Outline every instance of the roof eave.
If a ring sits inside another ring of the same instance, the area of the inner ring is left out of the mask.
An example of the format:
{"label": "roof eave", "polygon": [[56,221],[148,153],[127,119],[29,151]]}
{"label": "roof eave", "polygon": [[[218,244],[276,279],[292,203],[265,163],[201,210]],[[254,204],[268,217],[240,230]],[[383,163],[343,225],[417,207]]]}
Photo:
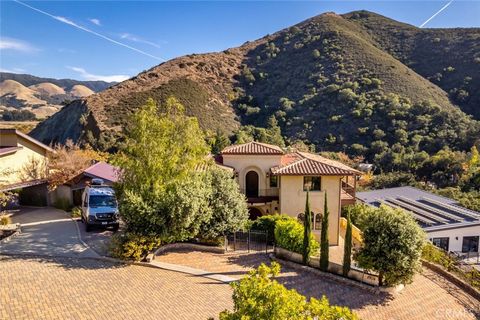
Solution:
{"label": "roof eave", "polygon": [[15,134],[27,140],[44,149],[48,152],[55,153],[55,150],[37,140],[25,134],[20,131],[15,129]]}

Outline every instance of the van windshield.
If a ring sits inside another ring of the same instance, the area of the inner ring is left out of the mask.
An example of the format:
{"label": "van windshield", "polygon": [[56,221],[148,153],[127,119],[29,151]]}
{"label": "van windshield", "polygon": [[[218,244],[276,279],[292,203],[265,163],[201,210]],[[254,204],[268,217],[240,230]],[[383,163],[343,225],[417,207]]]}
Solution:
{"label": "van windshield", "polygon": [[108,195],[91,195],[89,199],[89,206],[92,207],[116,207],[116,200],[114,196]]}

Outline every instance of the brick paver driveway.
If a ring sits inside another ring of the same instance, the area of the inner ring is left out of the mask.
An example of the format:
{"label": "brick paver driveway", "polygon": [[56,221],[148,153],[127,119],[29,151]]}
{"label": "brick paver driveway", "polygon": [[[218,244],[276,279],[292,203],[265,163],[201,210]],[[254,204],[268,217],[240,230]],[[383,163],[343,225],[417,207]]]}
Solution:
{"label": "brick paver driveway", "polygon": [[[374,294],[366,290],[336,282],[305,271],[298,271],[282,266],[282,271],[277,280],[289,288],[293,288],[309,297],[320,297],[325,294],[332,304],[351,307],[362,319],[397,320],[456,319],[463,320],[480,318],[480,302],[468,295],[458,288],[434,273],[425,269],[421,275],[417,275],[413,283],[409,285],[393,299],[385,294]],[[188,266],[234,277],[240,277],[251,268],[256,267],[262,262],[271,263],[265,254],[219,254],[181,249],[176,249],[156,257],[160,261]]]}
{"label": "brick paver driveway", "polygon": [[226,284],[207,279],[154,268],[121,265],[88,259],[56,258],[25,258],[0,256],[0,319],[176,319],[206,319],[211,316],[217,316],[223,309],[232,307],[231,296],[231,288]]}

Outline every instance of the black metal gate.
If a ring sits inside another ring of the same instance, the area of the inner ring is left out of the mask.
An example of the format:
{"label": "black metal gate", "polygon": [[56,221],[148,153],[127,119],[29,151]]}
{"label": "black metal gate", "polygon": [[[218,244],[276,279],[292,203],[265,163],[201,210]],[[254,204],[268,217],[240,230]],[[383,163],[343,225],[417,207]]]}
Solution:
{"label": "black metal gate", "polygon": [[237,251],[258,252],[262,252],[268,253],[269,246],[267,241],[268,237],[267,232],[259,231],[238,231],[225,236],[225,247],[226,251]]}

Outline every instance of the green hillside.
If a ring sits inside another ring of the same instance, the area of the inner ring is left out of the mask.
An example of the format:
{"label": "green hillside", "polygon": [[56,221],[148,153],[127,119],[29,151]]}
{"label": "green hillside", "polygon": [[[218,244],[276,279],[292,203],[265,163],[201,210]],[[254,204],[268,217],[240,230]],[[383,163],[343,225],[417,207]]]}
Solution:
{"label": "green hillside", "polygon": [[363,155],[372,161],[376,155],[394,148],[399,152],[416,152],[422,150],[433,153],[446,146],[463,150],[471,146],[479,134],[478,123],[471,120],[452,103],[444,91],[403,64],[386,51],[382,51],[370,34],[349,20],[333,13],[319,16],[269,37],[267,42],[248,52],[239,78],[241,85],[237,88],[240,93],[236,105],[244,124],[263,126],[271,115],[275,116],[284,134],[292,140],[299,140],[315,144],[319,150],[346,151],[353,155]]}
{"label": "green hillside", "polygon": [[[222,52],[187,56],[168,61],[104,91],[72,104],[37,127],[32,132],[33,136],[47,143],[72,138],[77,141],[89,143],[100,149],[112,149],[122,139],[122,131],[128,123],[128,115],[132,113],[150,97],[161,103],[167,96],[175,96],[184,104],[189,114],[198,118],[203,129],[230,134],[234,140],[240,124],[264,128],[276,121],[286,141],[314,144],[319,151],[344,151],[353,156],[363,156],[369,161],[374,161],[386,170],[394,169],[391,163],[410,163],[412,158],[435,153],[445,147],[463,151],[480,141],[480,124],[464,112],[476,115],[480,72],[476,73],[479,29],[456,29],[440,30],[420,29],[368,12],[361,11],[342,15],[330,13],[320,15],[266,37]],[[78,121],[66,118],[67,114],[78,114]],[[242,132],[242,139],[252,131],[250,127]],[[74,121],[76,125],[64,126],[66,120]],[[430,77],[441,71],[438,81]],[[81,106],[81,112],[70,112]],[[459,109],[458,102],[459,96],[463,97]],[[436,56],[427,55],[431,50]]]}
{"label": "green hillside", "polygon": [[480,68],[480,28],[428,29],[421,29],[386,18],[377,14],[365,11],[360,11],[343,15],[349,20],[361,26],[375,41],[378,47],[386,51],[406,65],[447,92],[452,101],[468,114],[473,115],[476,119],[480,119]]}

